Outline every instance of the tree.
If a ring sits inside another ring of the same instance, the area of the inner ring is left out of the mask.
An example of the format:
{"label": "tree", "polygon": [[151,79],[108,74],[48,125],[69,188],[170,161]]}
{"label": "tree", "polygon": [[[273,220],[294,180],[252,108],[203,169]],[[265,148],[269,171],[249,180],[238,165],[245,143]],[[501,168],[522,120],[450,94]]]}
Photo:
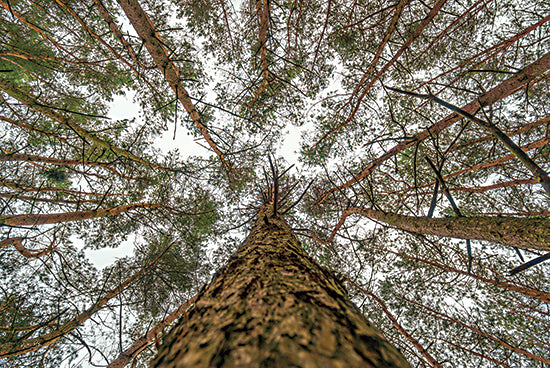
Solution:
{"label": "tree", "polygon": [[[539,366],[550,364],[549,306],[548,171],[548,81],[550,62],[548,5],[545,1],[435,0],[429,2],[338,0],[291,1],[99,0],[0,0],[0,224],[2,235],[0,242],[0,366],[61,367],[168,364],[181,346],[181,360],[220,365],[222,357],[283,365],[312,363],[353,366],[405,365],[433,367],[470,366]],[[99,270],[90,260],[89,254],[132,243],[133,251]],[[173,137],[179,142],[188,133],[211,154],[204,157],[161,148]],[[114,120],[120,97],[132,95],[140,116]],[[280,149],[300,135],[299,157]],[[253,312],[271,317],[254,324]]]}
{"label": "tree", "polygon": [[166,337],[157,357],[152,365],[158,367],[169,367],[181,365],[200,367],[245,365],[254,366],[299,366],[304,365],[364,367],[409,367],[399,352],[390,345],[347,299],[346,290],[336,277],[319,266],[304,252],[292,230],[277,211],[276,203],[273,198],[259,209],[257,220],[245,242],[213,279],[209,286],[199,293],[187,318],[180,321]]}

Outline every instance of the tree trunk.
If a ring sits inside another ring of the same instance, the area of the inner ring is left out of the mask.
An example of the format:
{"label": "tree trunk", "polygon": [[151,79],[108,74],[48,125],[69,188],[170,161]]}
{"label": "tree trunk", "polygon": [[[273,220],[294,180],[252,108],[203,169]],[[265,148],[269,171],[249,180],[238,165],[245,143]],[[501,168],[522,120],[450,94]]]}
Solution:
{"label": "tree trunk", "polygon": [[213,279],[198,295],[195,305],[185,320],[181,320],[166,336],[152,367],[377,367],[410,367],[400,353],[372,326],[349,300],[344,287],[330,272],[322,268],[304,252],[298,240],[286,222],[278,215],[273,215],[271,205],[265,205],[260,211],[257,222],[245,242]]}
{"label": "tree trunk", "polygon": [[550,250],[550,218],[525,218],[489,216],[455,217],[437,218],[409,216],[360,207],[351,207],[344,212],[338,226],[335,230],[343,223],[342,219],[352,214],[359,214],[374,220],[380,221],[403,230],[426,235],[473,240],[483,240],[524,249]]}
{"label": "tree trunk", "polygon": [[233,172],[232,168],[225,155],[214,141],[208,129],[183,84],[179,69],[171,59],[169,50],[147,14],[142,8],[138,0],[117,0],[123,10],[127,18],[135,30],[142,40],[143,44],[175,94],[178,99],[199,131],[210,147],[216,154],[228,172]]}
{"label": "tree trunk", "polygon": [[91,219],[101,217],[112,216],[131,211],[135,209],[143,208],[154,209],[171,209],[167,205],[143,202],[139,202],[126,205],[118,206],[105,209],[101,209],[60,213],[34,214],[6,215],[0,217],[0,226],[33,226],[50,224],[54,224]]}

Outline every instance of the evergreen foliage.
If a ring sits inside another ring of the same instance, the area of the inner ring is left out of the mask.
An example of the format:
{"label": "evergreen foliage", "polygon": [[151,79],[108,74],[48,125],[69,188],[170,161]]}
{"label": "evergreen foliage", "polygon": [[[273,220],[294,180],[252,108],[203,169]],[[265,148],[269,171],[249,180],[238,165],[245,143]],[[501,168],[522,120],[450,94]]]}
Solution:
{"label": "evergreen foliage", "polygon": [[[550,251],[547,243],[515,249],[508,242],[470,241],[466,227],[452,240],[419,226],[415,229],[386,221],[382,213],[422,218],[477,217],[521,217],[526,223],[547,223],[550,199],[539,180],[503,143],[479,124],[437,103],[434,98],[418,99],[413,94],[440,98],[499,129],[527,154],[544,173],[550,171],[549,140],[550,0],[432,0],[428,1],[302,0],[209,1],[203,0],[0,0],[0,367],[80,367],[128,364],[144,368],[155,355],[156,344],[172,321],[186,314],[187,304],[237,249],[253,224],[267,184],[270,159],[281,172],[294,164],[280,179],[281,205],[290,210],[285,216],[309,255],[344,282],[352,300],[414,367],[541,367],[550,364],[550,267],[543,262],[511,276],[509,271]],[[134,251],[99,268],[88,256],[126,245]],[[115,120],[120,96],[131,97],[139,108],[138,116]],[[283,151],[284,143],[299,140],[296,156]],[[542,226],[535,234],[546,240],[550,230]],[[177,142],[179,149],[168,151],[163,146]],[[476,228],[476,233],[491,232],[489,228]],[[199,155],[202,145],[210,155]]]}

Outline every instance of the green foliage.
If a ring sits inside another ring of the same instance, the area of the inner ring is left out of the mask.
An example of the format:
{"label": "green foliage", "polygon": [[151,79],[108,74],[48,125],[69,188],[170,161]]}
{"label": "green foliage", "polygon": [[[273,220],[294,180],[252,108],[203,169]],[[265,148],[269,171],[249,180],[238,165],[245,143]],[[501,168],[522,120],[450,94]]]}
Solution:
{"label": "green foliage", "polygon": [[[346,208],[358,206],[423,217],[431,206],[436,176],[424,157],[437,163],[453,198],[464,216],[487,214],[547,216],[550,200],[538,185],[523,183],[532,176],[516,159],[502,159],[510,152],[482,129],[464,120],[440,131],[431,128],[451,113],[439,105],[389,91],[388,86],[434,95],[460,106],[470,103],[550,51],[544,36],[550,32],[546,22],[508,43],[504,42],[548,15],[548,4],[537,0],[488,2],[448,1],[409,47],[402,48],[436,2],[408,2],[393,30],[389,28],[396,7],[383,1],[270,1],[266,44],[259,41],[262,2],[243,2],[237,10],[232,2],[187,0],[140,1],[170,59],[179,70],[182,85],[212,140],[208,143],[165,79],[165,70],[158,68],[143,41],[127,28],[128,20],[116,1],[102,1],[127,44],[108,25],[94,2],[65,2],[87,24],[85,29],[60,1],[17,1],[0,6],[0,77],[20,87],[36,104],[20,101],[1,90],[0,107],[1,188],[2,216],[89,213],[138,203],[143,206],[91,219],[38,226],[2,227],[2,238],[21,237],[26,250],[46,253],[38,258],[27,258],[11,244],[0,249],[0,341],[8,343],[54,331],[140,269],[150,267],[90,319],[52,345],[10,360],[8,364],[25,366],[76,367],[85,363],[106,365],[126,347],[199,290],[234,251],[246,235],[269,180],[269,154],[280,171],[297,164],[280,182],[285,207],[297,202],[310,181],[314,183],[286,216],[310,255],[330,269],[343,274],[380,297],[400,323],[445,367],[494,366],[485,356],[514,368],[539,364],[452,321],[459,320],[542,357],[548,357],[547,304],[531,296],[486,282],[486,278],[548,293],[548,266],[544,263],[511,279],[504,275],[521,262],[513,250],[491,244],[473,242],[473,275],[465,275],[468,259],[464,243],[399,232],[352,214],[329,245],[322,245],[310,238],[311,232],[326,240]],[[542,75],[525,89],[481,108],[475,115],[492,122],[522,146],[547,139],[548,121],[527,129],[525,125],[548,117],[549,81]],[[429,364],[396,329],[377,303],[350,286],[354,301],[415,366]],[[124,110],[111,102],[125,94],[140,106],[137,116],[109,119]],[[276,150],[297,139],[284,133],[292,126],[300,127],[299,156]],[[549,144],[542,143],[527,153],[548,172]],[[434,217],[457,216],[439,188]],[[205,148],[214,143],[230,166],[212,152],[202,156],[194,142],[179,140],[187,134]],[[68,119],[73,128],[39,112],[38,106]],[[106,142],[146,161],[141,162],[104,147]],[[369,168],[359,183],[335,189]],[[74,129],[75,125],[105,143],[92,142]],[[147,350],[135,364],[145,366],[152,352]],[[9,158],[13,154],[38,156],[35,160]],[[96,262],[98,273],[87,257],[108,258]],[[31,333],[13,329],[40,326]],[[428,132],[424,140],[414,138],[418,132]],[[414,142],[404,150],[395,145]],[[539,256],[522,251],[524,258]],[[398,50],[404,51],[390,66]],[[387,34],[389,42],[379,50]],[[171,139],[176,124],[176,141]]]}
{"label": "green foliage", "polygon": [[45,170],[40,173],[42,175],[57,186],[62,187],[68,188],[70,185],[69,179],[69,174],[64,167],[56,166],[50,169]]}

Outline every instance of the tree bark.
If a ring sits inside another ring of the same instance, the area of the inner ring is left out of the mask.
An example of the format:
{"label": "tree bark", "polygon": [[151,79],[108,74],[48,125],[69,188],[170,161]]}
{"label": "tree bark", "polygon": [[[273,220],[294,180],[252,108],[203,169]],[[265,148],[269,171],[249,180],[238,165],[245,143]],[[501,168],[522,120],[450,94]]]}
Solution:
{"label": "tree bark", "polygon": [[426,235],[432,235],[444,237],[474,240],[483,240],[524,249],[550,250],[550,218],[526,218],[487,216],[433,218],[425,217],[415,217],[359,207],[351,207],[344,212],[338,224],[343,223],[343,219],[351,214],[359,214],[374,220],[380,221],[403,230]]}
{"label": "tree bark", "polygon": [[152,367],[361,367],[410,367],[401,355],[365,318],[349,300],[344,287],[330,272],[322,268],[304,252],[298,240],[288,225],[280,215],[273,215],[272,205],[265,205],[260,211],[257,222],[246,240],[214,278],[212,282],[199,293],[195,305],[185,320],[179,322],[166,336]]}
{"label": "tree bark", "polygon": [[33,226],[78,221],[108,216],[112,216],[131,211],[138,208],[159,209],[171,209],[167,205],[143,202],[136,203],[103,209],[59,213],[37,214],[6,215],[0,216],[0,226]]}
{"label": "tree bark", "polygon": [[139,36],[142,40],[145,47],[151,56],[158,68],[163,74],[166,81],[170,86],[178,99],[201,134],[210,147],[216,154],[228,172],[232,173],[233,170],[224,153],[218,148],[190,97],[181,80],[180,71],[170,58],[170,54],[164,42],[147,14],[142,8],[138,0],[118,0],[119,4],[123,10],[126,16]]}

